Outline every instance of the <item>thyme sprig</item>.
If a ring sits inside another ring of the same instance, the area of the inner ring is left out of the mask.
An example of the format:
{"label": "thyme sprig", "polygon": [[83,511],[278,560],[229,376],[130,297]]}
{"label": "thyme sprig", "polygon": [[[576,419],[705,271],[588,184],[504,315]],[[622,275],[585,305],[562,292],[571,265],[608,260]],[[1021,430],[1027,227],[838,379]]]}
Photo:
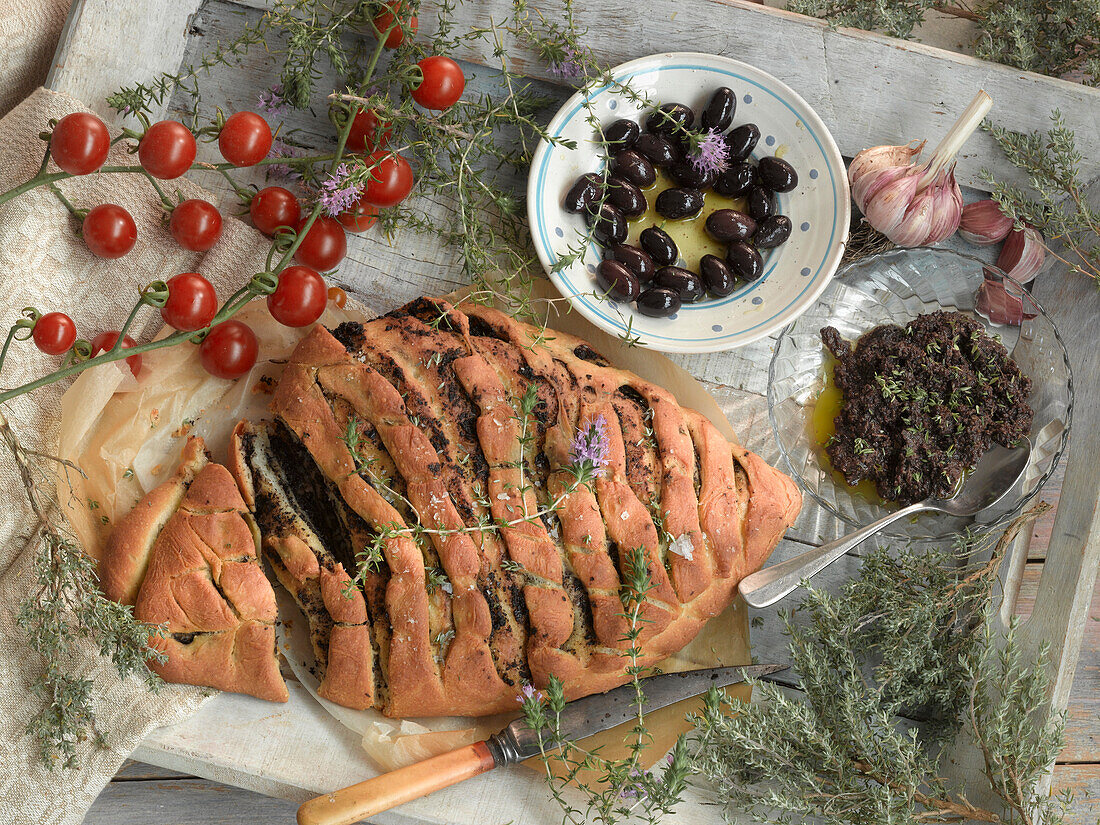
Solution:
{"label": "thyme sprig", "polygon": [[50,491],[58,480],[52,466],[61,474],[81,472],[69,462],[25,449],[9,421],[0,413],[0,438],[15,463],[36,523],[25,541],[23,552],[35,552],[33,590],[20,607],[16,619],[32,648],[42,655],[42,670],[31,686],[43,703],[42,710],[29,722],[28,731],[38,743],[40,756],[45,765],[71,767],[76,763],[78,744],[89,739],[102,743],[101,733],[95,728],[92,681],[73,673],[72,660],[80,647],[90,644],[113,663],[120,676],[136,675],[154,689],[160,681],[146,666],[147,660],[163,660],[163,655],[148,644],[151,636],[160,634],[160,629],[136,620],[128,608],[107,599],[95,585],[95,563],[60,519],[57,500]]}
{"label": "thyme sprig", "polygon": [[[988,122],[984,126],[1003,151],[1010,162],[1027,174],[1031,191],[1026,193],[1022,187],[996,180],[991,172],[983,169],[982,176],[992,187],[992,197],[1000,204],[1002,211],[1017,222],[1032,225],[1043,234],[1046,248],[1071,269],[1100,283],[1100,211],[1089,199],[1080,172],[1081,155],[1076,146],[1074,132],[1066,126],[1060,111],[1056,110],[1051,114],[1052,127],[1046,132],[1019,133]],[[1065,247],[1064,256],[1048,244],[1060,240]]]}
{"label": "thyme sprig", "polygon": [[[624,655],[630,659],[626,669],[634,691],[633,706],[636,716],[627,738],[628,754],[621,759],[608,759],[597,750],[583,747],[563,734],[561,716],[566,704],[563,686],[555,676],[550,679],[545,694],[528,686],[524,692],[522,707],[526,725],[536,732],[548,788],[563,812],[563,822],[572,825],[595,823],[610,825],[626,820],[657,823],[673,811],[684,793],[691,770],[686,738],[679,737],[664,763],[658,769],[644,770],[642,759],[652,740],[644,715],[645,697],[643,679],[654,670],[640,664],[642,655],[639,641],[647,621],[641,613],[646,597],[652,588],[644,548],[634,547],[626,554],[624,579],[619,592],[627,628],[621,641],[625,643]],[[584,801],[582,807],[574,806],[566,790],[571,786],[579,790]]]}
{"label": "thyme sprig", "polygon": [[789,0],[788,10],[825,19],[834,25],[882,31],[892,36],[909,39],[931,11],[968,20],[978,28],[971,45],[978,57],[1026,70],[1058,77],[1068,75],[1090,85],[1100,83],[1100,9],[1095,0],[959,0],[955,3],[927,0]]}
{"label": "thyme sprig", "polygon": [[1061,719],[1048,708],[1048,663],[1043,652],[1036,661],[1025,660],[1013,625],[999,647],[990,630],[996,571],[1019,528],[1046,509],[1044,504],[1021,517],[999,540],[975,537],[952,549],[909,547],[896,552],[881,548],[865,557],[860,576],[836,596],[811,588],[797,611],[783,616],[793,663],[800,676],[803,698],[792,697],[779,685],[760,683],[753,704],[733,706],[713,691],[695,722],[690,760],[724,803],[766,822],[790,822],[808,816],[830,823],[1001,821],[1001,812],[980,808],[942,777],[948,747],[961,732],[970,736],[984,752],[986,787],[1019,822],[1029,825],[1056,824],[1066,799],[1041,799],[1036,792],[1063,743]]}

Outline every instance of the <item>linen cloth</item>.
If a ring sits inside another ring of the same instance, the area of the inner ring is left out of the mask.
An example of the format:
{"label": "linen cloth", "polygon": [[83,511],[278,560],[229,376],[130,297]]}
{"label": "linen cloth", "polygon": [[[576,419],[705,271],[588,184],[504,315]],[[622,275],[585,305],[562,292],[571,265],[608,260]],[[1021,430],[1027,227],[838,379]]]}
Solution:
{"label": "linen cloth", "polygon": [[[37,742],[26,734],[26,727],[43,706],[30,690],[43,661],[27,644],[14,616],[36,582],[33,564],[41,544],[33,539],[37,527],[10,452],[0,448],[0,610],[0,742],[0,823],[64,825],[80,822],[89,806],[135,746],[152,728],[181,720],[194,711],[207,695],[200,689],[166,685],[153,694],[137,679],[120,680],[112,664],[89,645],[79,645],[69,673],[92,681],[97,729],[108,745],[103,749],[88,742],[77,745],[78,767],[69,770],[44,767]],[[25,306],[64,311],[75,320],[80,337],[90,339],[99,330],[120,328],[144,283],[188,271],[201,271],[224,297],[261,266],[269,241],[241,221],[226,217],[222,238],[208,254],[189,252],[176,245],[167,228],[165,212],[145,178],[135,174],[96,174],[62,181],[59,188],[80,208],[111,201],[128,209],[137,223],[138,241],[132,252],[114,262],[95,258],[75,234],[76,222],[49,191],[41,187],[0,206],[0,329],[5,331]],[[0,120],[0,192],[36,175],[45,146],[39,135],[49,120],[83,108],[80,101],[39,88]],[[60,398],[69,382],[62,381],[15,400],[2,410],[26,449],[52,453],[57,439]],[[14,345],[0,378],[0,387],[16,386],[54,369],[59,359],[41,355],[30,341]],[[140,314],[131,334],[140,341],[149,338],[162,324],[158,313],[149,307]],[[167,187],[188,197],[213,197],[181,178]],[[133,164],[135,159],[116,144],[107,164]]]}

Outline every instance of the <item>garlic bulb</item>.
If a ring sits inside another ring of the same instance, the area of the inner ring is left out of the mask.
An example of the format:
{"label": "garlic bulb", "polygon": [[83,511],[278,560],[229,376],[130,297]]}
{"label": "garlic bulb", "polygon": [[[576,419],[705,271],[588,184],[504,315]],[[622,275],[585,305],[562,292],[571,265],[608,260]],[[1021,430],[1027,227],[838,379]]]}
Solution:
{"label": "garlic bulb", "polygon": [[1014,221],[1002,212],[999,204],[995,200],[984,199],[963,206],[958,232],[965,240],[976,245],[991,245],[1004,239],[1013,229]]}
{"label": "garlic bulb", "polygon": [[910,247],[937,243],[947,238],[958,229],[962,214],[962,197],[954,175],[953,158],[992,106],[992,100],[983,90],[979,92],[964,113],[952,127],[925,164],[914,163],[913,159],[921,153],[925,143],[897,146],[878,146],[863,150],[853,160],[849,168],[852,197],[868,223],[898,245]]}

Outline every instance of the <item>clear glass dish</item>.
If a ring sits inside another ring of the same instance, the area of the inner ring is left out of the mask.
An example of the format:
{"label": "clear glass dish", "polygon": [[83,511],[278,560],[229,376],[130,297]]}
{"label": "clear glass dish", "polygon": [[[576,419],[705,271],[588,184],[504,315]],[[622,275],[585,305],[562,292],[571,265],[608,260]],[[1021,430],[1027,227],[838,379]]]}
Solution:
{"label": "clear glass dish", "polygon": [[[787,469],[811,499],[849,526],[862,526],[884,515],[890,507],[876,498],[856,493],[830,467],[822,445],[816,441],[812,420],[815,402],[822,388],[828,354],[820,339],[820,328],[832,325],[846,338],[854,339],[875,326],[888,323],[904,325],[918,315],[942,310],[963,312],[982,321],[988,332],[999,336],[1022,371],[1032,379],[1030,402],[1035,414],[1031,435],[1033,458],[1022,482],[998,505],[970,519],[925,513],[911,521],[903,520],[886,529],[884,534],[909,539],[942,538],[970,528],[999,526],[1022,511],[1057,467],[1069,434],[1073,403],[1073,386],[1067,352],[1054,323],[1030,293],[995,267],[972,257],[946,249],[920,248],[889,251],[854,262],[841,270],[816,304],[781,332],[769,368],[768,401],[770,421]],[[1005,311],[1013,307],[1022,317],[1019,324],[1005,323]]]}

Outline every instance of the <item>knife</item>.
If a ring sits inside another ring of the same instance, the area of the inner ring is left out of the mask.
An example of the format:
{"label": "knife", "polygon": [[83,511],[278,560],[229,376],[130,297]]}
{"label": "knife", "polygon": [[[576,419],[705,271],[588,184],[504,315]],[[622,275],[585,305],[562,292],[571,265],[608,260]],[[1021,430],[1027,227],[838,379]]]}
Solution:
{"label": "knife", "polygon": [[[308,801],[299,808],[297,819],[298,825],[348,825],[501,766],[514,764],[539,754],[538,735],[521,716],[488,739],[433,757]],[[723,687],[784,670],[787,666],[774,664],[706,669],[650,676],[643,681],[645,697],[644,712],[651,712],[704,692],[710,687]],[[602,694],[591,695],[568,703],[560,716],[560,736],[566,740],[577,740],[616,726],[636,717],[634,686],[628,684]]]}

